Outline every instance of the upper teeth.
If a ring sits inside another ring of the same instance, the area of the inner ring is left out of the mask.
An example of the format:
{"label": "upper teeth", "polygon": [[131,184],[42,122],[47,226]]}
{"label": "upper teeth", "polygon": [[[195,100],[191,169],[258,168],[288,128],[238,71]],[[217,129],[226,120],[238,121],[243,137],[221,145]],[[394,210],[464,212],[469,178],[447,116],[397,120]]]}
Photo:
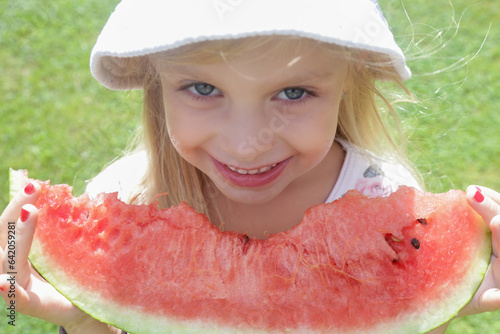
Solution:
{"label": "upper teeth", "polygon": [[230,169],[235,172],[237,172],[240,174],[244,174],[244,175],[248,174],[252,174],[263,173],[268,171],[272,169],[271,168],[275,167],[278,164],[273,164],[273,165],[265,167],[258,169],[247,170],[239,169],[230,166],[226,166]]}

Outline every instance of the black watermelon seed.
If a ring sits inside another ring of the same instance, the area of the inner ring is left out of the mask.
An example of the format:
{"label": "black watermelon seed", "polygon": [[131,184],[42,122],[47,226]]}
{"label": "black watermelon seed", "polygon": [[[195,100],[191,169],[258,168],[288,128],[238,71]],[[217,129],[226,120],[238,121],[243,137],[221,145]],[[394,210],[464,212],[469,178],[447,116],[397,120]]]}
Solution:
{"label": "black watermelon seed", "polygon": [[424,218],[420,218],[422,219],[417,219],[418,222],[424,225],[427,225],[428,224],[426,219]]}
{"label": "black watermelon seed", "polygon": [[243,235],[243,243],[246,244],[249,242],[249,238],[248,235],[244,234],[246,235]]}
{"label": "black watermelon seed", "polygon": [[414,238],[411,241],[412,246],[418,250],[420,247],[420,243],[418,239]]}

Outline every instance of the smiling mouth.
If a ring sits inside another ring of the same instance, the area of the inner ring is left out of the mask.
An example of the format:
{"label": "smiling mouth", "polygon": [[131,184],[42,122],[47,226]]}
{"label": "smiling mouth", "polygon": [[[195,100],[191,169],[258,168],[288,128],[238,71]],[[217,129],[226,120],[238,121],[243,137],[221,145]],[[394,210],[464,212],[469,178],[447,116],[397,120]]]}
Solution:
{"label": "smiling mouth", "polygon": [[242,169],[236,168],[228,165],[224,165],[229,169],[242,175],[246,175],[248,174],[252,175],[265,173],[269,171],[277,165],[277,163],[274,164],[269,166],[263,167],[259,169],[250,169],[252,170]]}
{"label": "smiling mouth", "polygon": [[212,159],[217,169],[224,178],[233,184],[240,187],[253,188],[263,186],[272,182],[276,179],[283,173],[292,157],[290,157],[282,161],[264,167],[248,169],[240,168],[224,164],[213,158]]}

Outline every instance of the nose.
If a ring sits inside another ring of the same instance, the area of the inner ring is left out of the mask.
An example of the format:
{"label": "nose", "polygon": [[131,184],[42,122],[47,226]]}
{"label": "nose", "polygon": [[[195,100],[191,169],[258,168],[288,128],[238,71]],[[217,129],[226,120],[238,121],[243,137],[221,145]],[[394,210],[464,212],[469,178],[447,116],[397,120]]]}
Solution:
{"label": "nose", "polygon": [[270,150],[275,142],[275,133],[272,128],[268,114],[264,108],[260,106],[247,106],[233,106],[229,112],[226,124],[221,129],[223,133],[221,132],[222,144],[227,153],[239,162],[250,162],[256,159],[260,155]]}

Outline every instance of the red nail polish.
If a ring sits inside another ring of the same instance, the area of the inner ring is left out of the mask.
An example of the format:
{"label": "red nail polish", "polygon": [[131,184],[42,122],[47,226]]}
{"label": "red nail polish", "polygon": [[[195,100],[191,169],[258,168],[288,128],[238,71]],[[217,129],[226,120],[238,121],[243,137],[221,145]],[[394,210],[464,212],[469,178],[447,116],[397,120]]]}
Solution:
{"label": "red nail polish", "polygon": [[24,222],[28,219],[30,215],[29,211],[28,211],[24,209],[23,210],[22,208],[20,217],[22,222]]}
{"label": "red nail polish", "polygon": [[27,195],[31,195],[36,191],[35,186],[31,183],[30,183],[26,185],[24,189],[24,193]]}
{"label": "red nail polish", "polygon": [[485,198],[481,191],[477,191],[474,196],[474,199],[479,203],[483,202],[485,199]]}

